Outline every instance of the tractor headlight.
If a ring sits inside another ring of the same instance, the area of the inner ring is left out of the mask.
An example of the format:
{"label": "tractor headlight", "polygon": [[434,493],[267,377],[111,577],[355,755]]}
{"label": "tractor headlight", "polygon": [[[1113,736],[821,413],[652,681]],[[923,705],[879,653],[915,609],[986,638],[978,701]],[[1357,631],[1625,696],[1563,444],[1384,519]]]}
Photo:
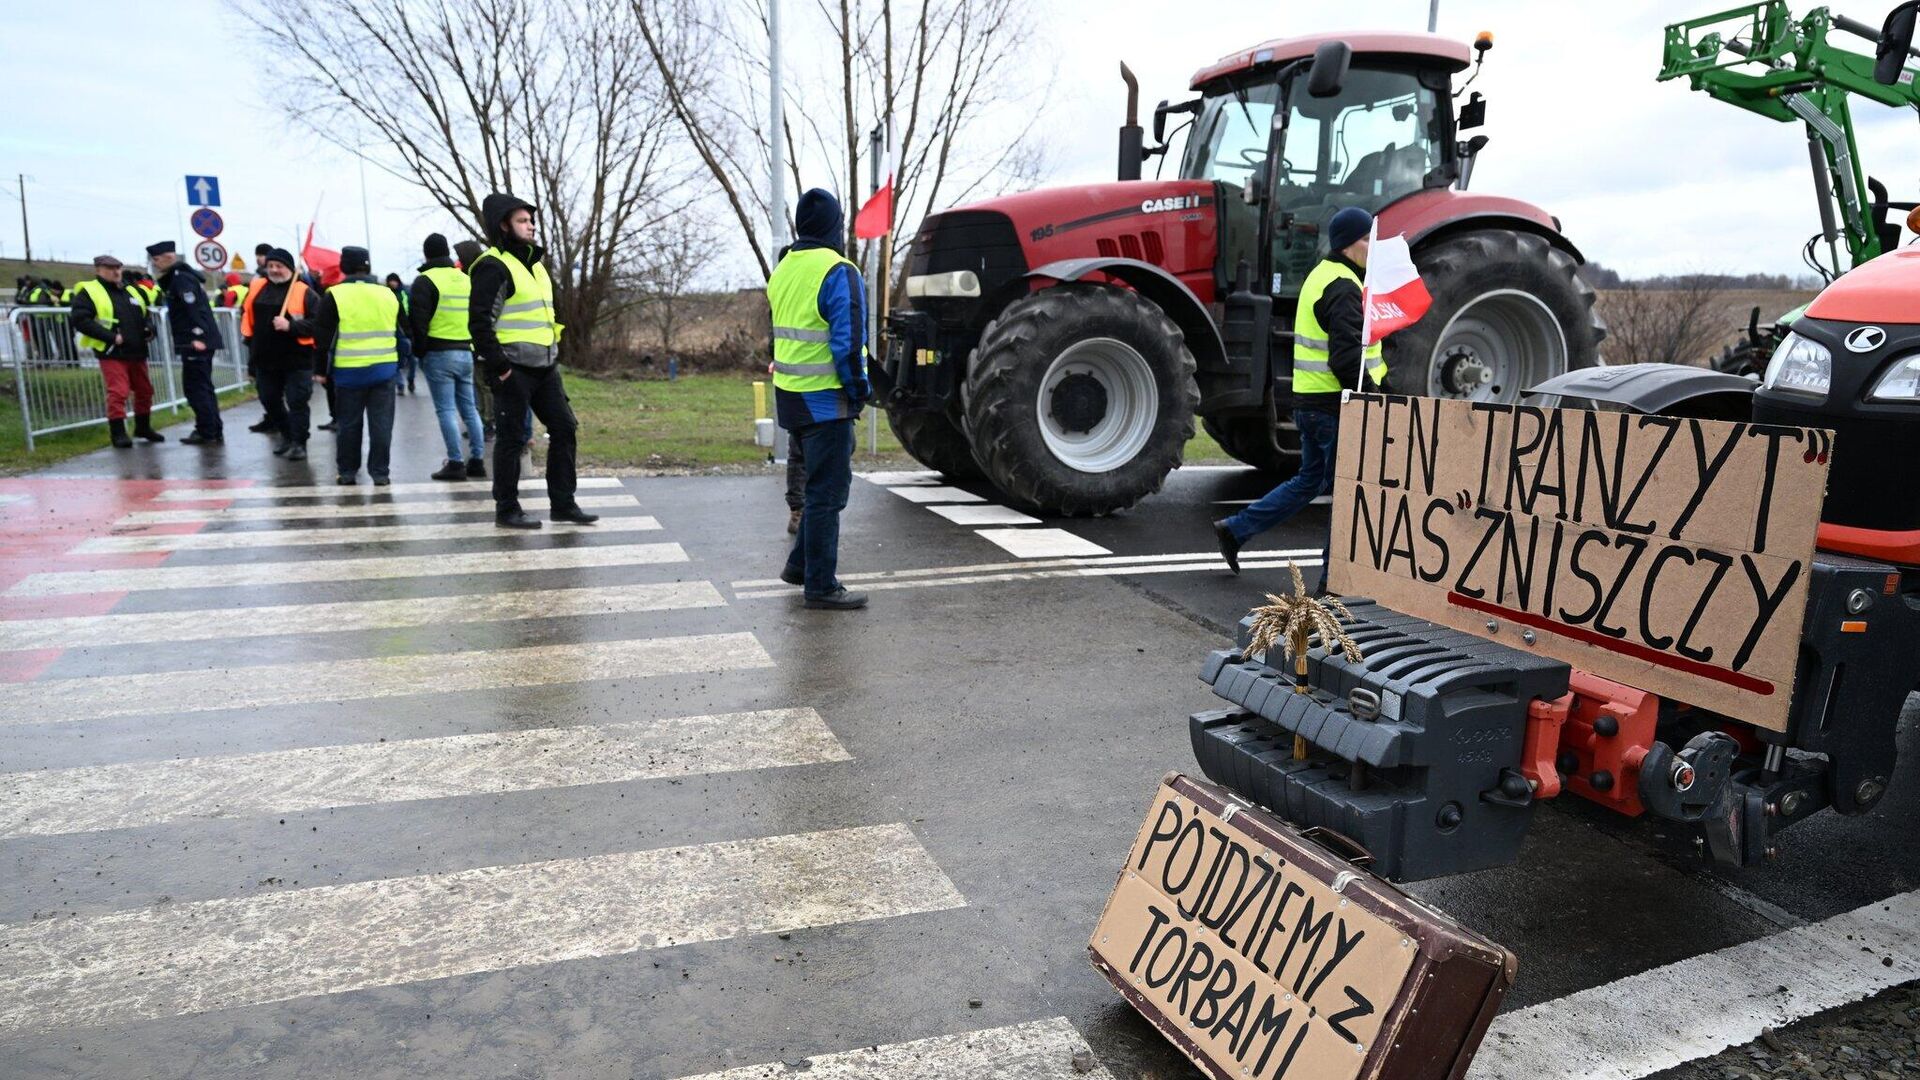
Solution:
{"label": "tractor headlight", "polygon": [[1832,358],[1830,350],[1826,346],[1790,331],[1773,353],[1762,381],[1762,388],[1815,399],[1824,399],[1830,390]]}
{"label": "tractor headlight", "polygon": [[905,288],[907,297],[951,298],[956,297],[972,298],[980,296],[980,281],[973,270],[959,270],[945,273],[911,276],[906,279]]}
{"label": "tractor headlight", "polygon": [[1891,367],[1876,383],[1870,395],[1870,400],[1883,401],[1920,401],[1920,353],[1903,359]]}

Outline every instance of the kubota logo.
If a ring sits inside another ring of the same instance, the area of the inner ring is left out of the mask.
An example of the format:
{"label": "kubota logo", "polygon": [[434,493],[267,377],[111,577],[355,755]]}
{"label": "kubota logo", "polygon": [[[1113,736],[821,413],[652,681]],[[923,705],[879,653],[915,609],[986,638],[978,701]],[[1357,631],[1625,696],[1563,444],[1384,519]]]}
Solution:
{"label": "kubota logo", "polygon": [[1865,353],[1874,351],[1883,345],[1887,335],[1883,328],[1876,326],[1862,326],[1850,332],[1844,340],[1846,347],[1856,353]]}
{"label": "kubota logo", "polygon": [[1197,208],[1200,204],[1200,197],[1196,195],[1186,195],[1143,200],[1140,209],[1142,213],[1154,213]]}

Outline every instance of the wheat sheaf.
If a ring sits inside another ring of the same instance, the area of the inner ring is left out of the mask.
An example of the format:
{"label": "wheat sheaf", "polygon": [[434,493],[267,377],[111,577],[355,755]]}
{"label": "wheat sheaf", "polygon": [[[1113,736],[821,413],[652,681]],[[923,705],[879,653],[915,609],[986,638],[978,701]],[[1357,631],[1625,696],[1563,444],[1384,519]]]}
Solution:
{"label": "wheat sheaf", "polygon": [[1358,662],[1362,657],[1360,648],[1344,630],[1340,623],[1353,621],[1353,615],[1337,597],[1315,597],[1307,595],[1300,569],[1291,562],[1287,565],[1292,577],[1293,595],[1266,594],[1268,603],[1250,610],[1253,618],[1248,654],[1269,654],[1276,645],[1293,660],[1296,678],[1295,693],[1307,693],[1307,652],[1316,639],[1330,651],[1338,650],[1351,661]]}

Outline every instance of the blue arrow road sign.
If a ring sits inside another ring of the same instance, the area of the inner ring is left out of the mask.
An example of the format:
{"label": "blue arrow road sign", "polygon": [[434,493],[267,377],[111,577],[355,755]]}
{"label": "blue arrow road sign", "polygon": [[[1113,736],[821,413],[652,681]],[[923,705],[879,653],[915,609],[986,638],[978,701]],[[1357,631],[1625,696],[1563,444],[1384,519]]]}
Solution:
{"label": "blue arrow road sign", "polygon": [[213,239],[219,236],[223,230],[224,222],[219,212],[208,207],[202,207],[194,211],[190,218],[190,224],[194,232],[199,236],[206,239]]}
{"label": "blue arrow road sign", "polygon": [[188,195],[188,203],[192,206],[218,207],[221,203],[217,177],[187,175],[185,179]]}

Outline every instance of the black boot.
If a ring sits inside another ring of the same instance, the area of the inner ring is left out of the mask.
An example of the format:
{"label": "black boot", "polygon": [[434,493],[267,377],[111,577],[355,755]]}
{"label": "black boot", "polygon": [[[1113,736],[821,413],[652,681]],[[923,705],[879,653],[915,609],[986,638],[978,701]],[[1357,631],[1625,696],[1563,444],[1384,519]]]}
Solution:
{"label": "black boot", "polygon": [[541,523],[536,519],[529,517],[521,510],[515,510],[505,514],[496,514],[496,527],[529,530],[536,530],[541,528]]}
{"label": "black boot", "polygon": [[431,479],[439,481],[463,481],[469,477],[465,464],[460,461],[449,460],[437,471],[431,474]]}
{"label": "black boot", "polygon": [[482,479],[487,477],[484,458],[479,457],[468,458],[465,464],[465,476],[470,479]]}
{"label": "black boot", "polygon": [[272,451],[275,456],[285,456],[294,444],[292,440],[283,433],[277,439]]}
{"label": "black boot", "polygon": [[268,433],[276,430],[276,426],[273,420],[263,417],[260,421],[249,426],[247,430],[251,432],[260,433]]}
{"label": "black boot", "polygon": [[131,448],[133,444],[126,431],[124,420],[120,419],[109,419],[109,427],[111,442],[114,447],[123,449]]}
{"label": "black boot", "polygon": [[1240,571],[1238,555],[1242,544],[1228,526],[1226,518],[1213,522],[1213,528],[1217,537],[1222,555],[1233,574],[1238,575]]}
{"label": "black boot", "polygon": [[166,442],[166,437],[152,429],[150,415],[136,415],[135,422],[134,436],[151,443]]}
{"label": "black boot", "polygon": [[550,513],[550,519],[557,523],[567,523],[581,525],[591,525],[599,520],[599,515],[588,513],[575,506],[569,508],[554,510]]}

